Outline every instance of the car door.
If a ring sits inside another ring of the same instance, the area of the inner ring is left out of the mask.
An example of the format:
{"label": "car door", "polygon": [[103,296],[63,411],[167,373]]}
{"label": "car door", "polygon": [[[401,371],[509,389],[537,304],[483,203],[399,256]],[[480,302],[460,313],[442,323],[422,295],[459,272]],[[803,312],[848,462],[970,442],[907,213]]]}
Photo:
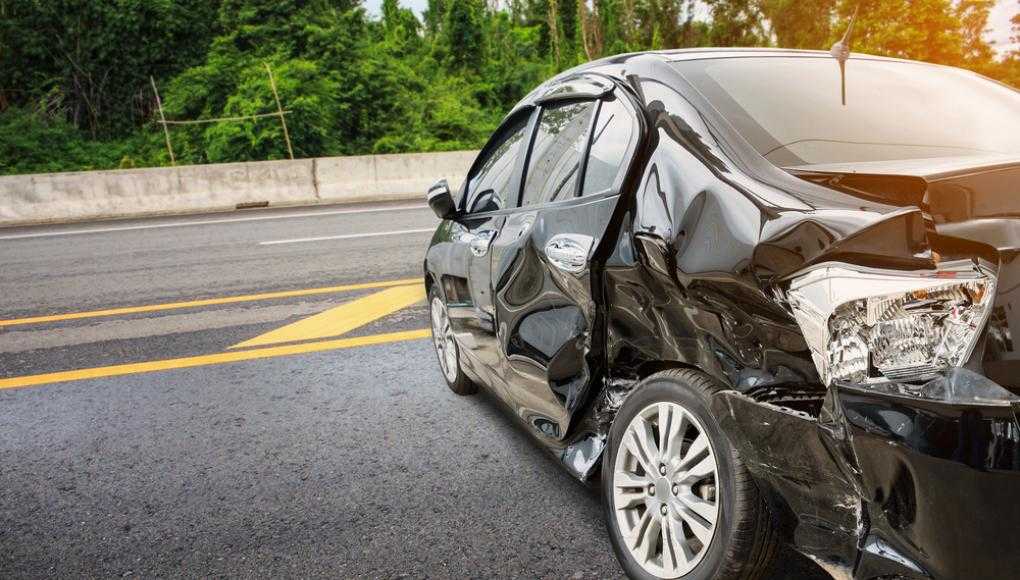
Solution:
{"label": "car door", "polygon": [[500,352],[499,373],[508,383],[506,399],[518,416],[541,438],[553,443],[566,437],[576,411],[583,403],[593,378],[601,372],[601,354],[591,344],[599,339],[599,317],[594,297],[599,288],[598,263],[591,261],[604,243],[612,245],[616,239],[607,239],[620,199],[624,178],[639,141],[641,128],[636,109],[623,89],[606,80],[579,79],[553,89],[548,97],[539,101],[518,210],[510,212],[492,246],[492,282]]}
{"label": "car door", "polygon": [[516,202],[533,110],[518,111],[505,122],[482,151],[469,171],[462,190],[459,204],[462,217],[449,224],[450,254],[447,267],[440,277],[452,326],[463,355],[462,360],[469,374],[492,386],[492,370],[498,363],[498,348],[495,338],[495,315],[492,296],[490,244],[503,226],[508,211]]}

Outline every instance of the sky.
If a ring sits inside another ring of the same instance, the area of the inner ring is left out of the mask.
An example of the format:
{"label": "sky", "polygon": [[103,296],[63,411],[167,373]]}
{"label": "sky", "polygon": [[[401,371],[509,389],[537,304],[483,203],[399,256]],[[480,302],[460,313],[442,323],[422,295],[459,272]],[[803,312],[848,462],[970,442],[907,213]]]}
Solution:
{"label": "sky", "polygon": [[[400,4],[405,7],[410,7],[420,16],[423,11],[428,8],[428,0],[400,0]],[[371,14],[376,15],[380,14],[380,8],[382,4],[382,0],[365,0],[364,4],[368,9]]]}
{"label": "sky", "polygon": [[[1020,48],[1017,44],[1011,45],[1009,41],[1011,31],[1010,18],[1020,10],[1020,4],[1015,0],[996,0],[995,5],[991,12],[989,21],[990,29],[986,37],[993,42],[995,49],[1001,52],[1008,51],[1011,47]],[[402,5],[411,8],[420,15],[427,7],[427,0],[400,0]],[[365,4],[371,14],[378,15],[383,0],[365,0]]]}
{"label": "sky", "polygon": [[1007,51],[1011,48],[1020,48],[1020,45],[1014,44],[1010,44],[1011,27],[1010,18],[1020,10],[1020,4],[1015,0],[998,0],[991,12],[989,22],[990,26],[992,30],[988,33],[987,38],[995,41],[994,47],[999,51],[1003,52]]}

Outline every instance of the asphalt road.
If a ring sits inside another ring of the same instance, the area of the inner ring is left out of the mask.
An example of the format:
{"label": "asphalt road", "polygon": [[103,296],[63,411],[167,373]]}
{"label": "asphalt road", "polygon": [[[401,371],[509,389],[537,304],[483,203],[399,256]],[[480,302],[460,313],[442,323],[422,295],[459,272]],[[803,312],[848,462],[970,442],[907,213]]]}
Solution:
{"label": "asphalt road", "polygon": [[[615,577],[621,575],[604,532],[597,492],[575,482],[504,415],[501,407],[487,395],[459,399],[446,391],[427,337],[424,304],[414,295],[433,216],[418,204],[275,210],[0,230],[0,578],[144,576],[233,577]],[[773,577],[816,577],[812,565],[787,552]]]}

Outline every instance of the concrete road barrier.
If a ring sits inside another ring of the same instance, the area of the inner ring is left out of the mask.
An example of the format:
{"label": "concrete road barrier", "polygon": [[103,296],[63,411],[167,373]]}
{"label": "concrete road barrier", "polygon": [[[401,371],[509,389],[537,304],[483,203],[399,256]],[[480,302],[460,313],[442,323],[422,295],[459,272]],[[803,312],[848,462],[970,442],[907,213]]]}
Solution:
{"label": "concrete road barrier", "polygon": [[408,199],[422,199],[428,186],[438,179],[447,178],[454,187],[462,182],[476,151],[362,156],[205,165],[144,169],[8,176],[0,176],[0,225],[16,225],[162,214],[177,214],[229,210],[246,205],[302,205]]}
{"label": "concrete road barrier", "polygon": [[318,191],[322,202],[366,201],[389,199],[424,199],[424,193],[437,179],[447,178],[453,188],[459,186],[476,155],[477,151],[461,151],[459,152],[384,155],[321,158],[315,160]]}

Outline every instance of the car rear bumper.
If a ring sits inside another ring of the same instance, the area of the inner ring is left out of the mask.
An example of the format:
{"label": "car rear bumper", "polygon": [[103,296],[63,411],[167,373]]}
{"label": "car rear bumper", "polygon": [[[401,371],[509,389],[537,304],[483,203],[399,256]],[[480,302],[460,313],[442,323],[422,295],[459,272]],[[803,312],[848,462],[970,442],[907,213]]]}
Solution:
{"label": "car rear bumper", "polygon": [[794,545],[837,577],[867,579],[890,576],[908,578],[1013,578],[1020,565],[1020,404],[982,398],[997,391],[998,386],[978,374],[963,372],[961,380],[971,388],[949,385],[942,401],[852,385],[830,386],[817,416],[731,391],[718,393],[713,408],[750,469],[769,494],[773,508]]}
{"label": "car rear bumper", "polygon": [[912,400],[856,389],[843,388],[837,393],[857,466],[868,524],[855,577],[870,578],[892,574],[920,578],[1012,578],[1020,568],[1020,431],[1016,404]]}

